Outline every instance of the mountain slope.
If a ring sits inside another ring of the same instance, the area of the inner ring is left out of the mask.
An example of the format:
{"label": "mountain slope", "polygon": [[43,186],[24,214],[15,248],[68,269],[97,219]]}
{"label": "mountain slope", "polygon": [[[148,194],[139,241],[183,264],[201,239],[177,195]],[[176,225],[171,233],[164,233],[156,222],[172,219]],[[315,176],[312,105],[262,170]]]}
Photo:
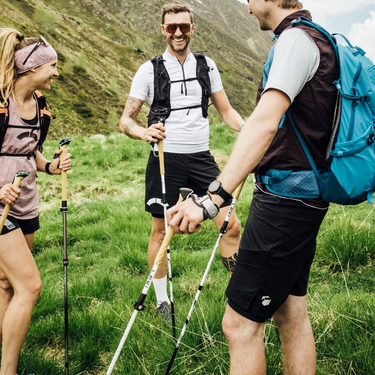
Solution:
{"label": "mountain slope", "polygon": [[[141,1],[133,0],[1,0],[3,7],[7,11],[0,14],[0,27],[14,27],[28,36],[44,35],[58,52],[60,79],[54,83],[50,92],[46,94],[54,113],[57,117],[52,126],[50,136],[55,138],[79,134],[86,135],[115,131],[130,89],[131,81],[138,67],[148,59],[163,52],[166,47],[165,40],[160,31],[160,9],[165,2],[157,0]],[[202,51],[214,59],[221,73],[223,84],[232,105],[244,116],[248,116],[253,108],[257,86],[261,75],[261,70],[271,43],[270,34],[259,31],[256,19],[248,14],[246,5],[240,3],[236,0],[186,0],[186,4],[192,8],[195,16],[196,32],[192,37],[191,51]],[[140,114],[141,123],[145,124],[148,111],[146,107]],[[217,119],[215,110],[210,108],[210,117]]]}

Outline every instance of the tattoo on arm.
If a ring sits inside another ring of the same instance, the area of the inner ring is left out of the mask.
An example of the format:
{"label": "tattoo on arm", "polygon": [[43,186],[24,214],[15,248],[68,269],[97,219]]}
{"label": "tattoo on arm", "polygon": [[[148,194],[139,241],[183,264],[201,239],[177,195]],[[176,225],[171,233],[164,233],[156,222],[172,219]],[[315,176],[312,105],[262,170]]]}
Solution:
{"label": "tattoo on arm", "polygon": [[144,101],[142,100],[131,97],[129,97],[126,103],[124,111],[121,120],[122,129],[126,135],[132,138],[133,138],[131,134],[130,133],[132,129],[136,126],[137,126],[136,120],[137,116],[141,109],[143,105]]}

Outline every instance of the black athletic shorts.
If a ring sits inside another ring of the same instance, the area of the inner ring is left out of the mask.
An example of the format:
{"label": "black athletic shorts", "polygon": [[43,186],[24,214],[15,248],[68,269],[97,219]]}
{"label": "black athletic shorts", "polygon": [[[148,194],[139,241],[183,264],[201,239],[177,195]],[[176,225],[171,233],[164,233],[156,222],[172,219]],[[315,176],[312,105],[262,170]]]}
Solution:
{"label": "black athletic shorts", "polygon": [[14,218],[14,217],[8,215],[1,233],[0,232],[0,236],[8,233],[16,229],[20,228],[22,231],[24,235],[25,235],[33,233],[38,230],[40,226],[39,223],[39,218],[38,216],[34,218],[30,219],[23,220]]}
{"label": "black athletic shorts", "polygon": [[229,306],[239,314],[255,322],[263,322],[272,317],[278,308],[285,302],[289,295],[302,296],[306,294],[310,269],[314,257],[316,245],[316,238],[322,221],[327,211],[326,209],[318,209],[309,207],[300,202],[271,195],[255,190],[247,222],[241,239],[237,262],[226,291]]}
{"label": "black athletic shorts", "polygon": [[[218,176],[220,172],[219,168],[210,152],[206,151],[197,153],[187,154],[164,153],[164,161],[165,177],[167,208],[171,207],[178,201],[179,195],[179,189],[183,187],[190,188],[199,196],[207,194],[208,185]],[[146,211],[151,213],[153,217],[164,218],[162,202],[162,191],[159,158],[151,151],[148,161],[146,172],[146,183],[145,206]]]}

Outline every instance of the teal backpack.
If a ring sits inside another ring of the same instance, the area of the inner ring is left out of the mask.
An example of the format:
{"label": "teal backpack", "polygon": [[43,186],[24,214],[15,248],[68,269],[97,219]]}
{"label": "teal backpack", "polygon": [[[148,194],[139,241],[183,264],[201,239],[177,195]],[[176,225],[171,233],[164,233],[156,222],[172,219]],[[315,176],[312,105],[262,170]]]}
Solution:
{"label": "teal backpack", "polygon": [[[331,34],[319,25],[301,16],[298,20],[292,22],[292,27],[302,23],[318,30],[330,41],[335,52],[340,69],[340,78],[333,83],[338,91],[338,108],[331,138],[327,151],[325,164],[322,170],[317,169],[305,142],[288,111],[286,113],[310,163],[312,170],[298,171],[282,171],[274,169],[268,170],[264,176],[257,176],[257,181],[265,183],[270,191],[283,196],[298,198],[320,198],[325,202],[331,202],[346,205],[354,205],[367,200],[370,204],[374,204],[373,193],[375,189],[375,66],[365,55],[365,51],[358,47],[353,47],[345,36],[338,34]],[[270,52],[268,61],[265,66],[265,80],[272,63],[273,55],[273,47]],[[347,42],[346,46],[337,44],[335,35],[339,35]]]}

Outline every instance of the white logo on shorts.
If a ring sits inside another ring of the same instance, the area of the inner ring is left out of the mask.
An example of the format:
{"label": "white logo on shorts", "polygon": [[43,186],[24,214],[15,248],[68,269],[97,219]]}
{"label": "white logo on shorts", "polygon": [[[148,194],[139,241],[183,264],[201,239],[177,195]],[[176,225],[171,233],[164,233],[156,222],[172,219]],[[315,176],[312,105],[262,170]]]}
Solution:
{"label": "white logo on shorts", "polygon": [[263,296],[261,299],[263,307],[264,306],[268,306],[271,302],[271,298],[268,296]]}
{"label": "white logo on shorts", "polygon": [[14,229],[16,228],[15,225],[9,220],[7,218],[4,224],[9,231]]}

